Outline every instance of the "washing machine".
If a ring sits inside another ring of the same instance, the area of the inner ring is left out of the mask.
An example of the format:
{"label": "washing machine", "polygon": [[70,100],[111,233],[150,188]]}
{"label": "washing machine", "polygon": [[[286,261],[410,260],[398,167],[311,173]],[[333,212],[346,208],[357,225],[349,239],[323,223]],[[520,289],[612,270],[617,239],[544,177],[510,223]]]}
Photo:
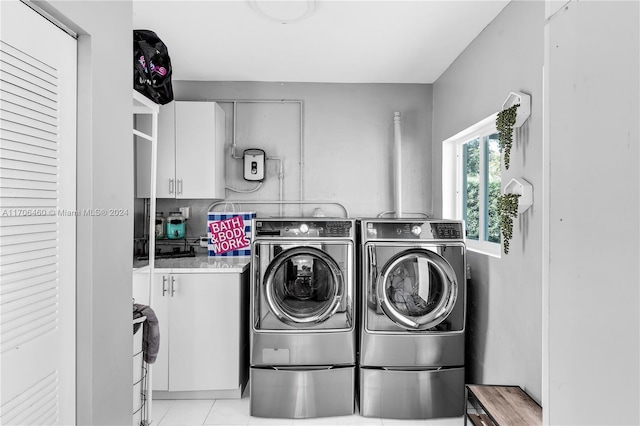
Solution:
{"label": "washing machine", "polygon": [[355,221],[351,219],[309,218],[294,219],[269,218],[254,219],[251,261],[251,326],[250,349],[250,412],[252,416],[275,418],[303,418],[350,415],[354,413],[355,401],[356,342],[355,291]]}
{"label": "washing machine", "polygon": [[361,416],[402,419],[424,419],[459,416],[464,415],[464,362],[466,291],[466,253],[464,241],[464,225],[462,221],[409,219],[364,219],[359,222],[359,244],[360,328],[358,372],[359,388],[358,402]]}

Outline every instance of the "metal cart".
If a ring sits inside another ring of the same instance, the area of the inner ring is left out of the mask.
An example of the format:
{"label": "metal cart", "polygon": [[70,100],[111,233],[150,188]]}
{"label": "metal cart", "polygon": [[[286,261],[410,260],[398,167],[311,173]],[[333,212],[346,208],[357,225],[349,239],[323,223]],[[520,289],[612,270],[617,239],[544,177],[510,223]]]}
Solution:
{"label": "metal cart", "polygon": [[146,316],[133,319],[133,413],[133,426],[146,426],[150,423],[148,419],[149,409],[147,402],[148,400],[148,365],[144,359],[142,347],[143,335],[143,324],[146,320]]}

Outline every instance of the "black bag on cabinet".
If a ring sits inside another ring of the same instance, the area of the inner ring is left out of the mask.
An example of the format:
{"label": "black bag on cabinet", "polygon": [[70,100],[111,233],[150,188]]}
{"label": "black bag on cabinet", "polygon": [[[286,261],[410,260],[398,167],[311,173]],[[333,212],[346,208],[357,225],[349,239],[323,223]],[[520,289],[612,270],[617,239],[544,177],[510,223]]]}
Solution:
{"label": "black bag on cabinet", "polygon": [[134,65],[134,89],[153,101],[158,104],[165,105],[173,100],[173,92],[171,79],[172,73],[171,63],[167,47],[158,37],[155,32],[147,30],[134,30],[133,35]]}

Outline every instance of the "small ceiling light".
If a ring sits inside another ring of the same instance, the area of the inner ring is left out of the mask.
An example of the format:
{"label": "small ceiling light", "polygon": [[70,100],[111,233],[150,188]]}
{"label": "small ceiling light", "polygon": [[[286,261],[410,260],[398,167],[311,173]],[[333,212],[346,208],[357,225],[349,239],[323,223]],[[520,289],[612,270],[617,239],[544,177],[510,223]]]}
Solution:
{"label": "small ceiling light", "polygon": [[283,0],[279,1],[273,0],[249,0],[250,6],[257,14],[270,21],[283,24],[297,23],[309,17],[314,12],[315,6],[315,0]]}

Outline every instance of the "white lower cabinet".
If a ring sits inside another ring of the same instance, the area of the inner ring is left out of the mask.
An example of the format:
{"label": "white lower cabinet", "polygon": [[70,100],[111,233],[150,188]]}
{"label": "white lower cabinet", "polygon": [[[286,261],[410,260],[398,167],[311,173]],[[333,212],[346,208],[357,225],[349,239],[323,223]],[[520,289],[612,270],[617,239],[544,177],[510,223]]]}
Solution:
{"label": "white lower cabinet", "polygon": [[153,284],[152,306],[160,323],[160,350],[153,368],[152,387],[154,391],[184,392],[230,390],[239,388],[245,379],[247,342],[243,316],[247,314],[246,305],[248,287],[246,281],[247,273],[163,273],[156,271]]}

